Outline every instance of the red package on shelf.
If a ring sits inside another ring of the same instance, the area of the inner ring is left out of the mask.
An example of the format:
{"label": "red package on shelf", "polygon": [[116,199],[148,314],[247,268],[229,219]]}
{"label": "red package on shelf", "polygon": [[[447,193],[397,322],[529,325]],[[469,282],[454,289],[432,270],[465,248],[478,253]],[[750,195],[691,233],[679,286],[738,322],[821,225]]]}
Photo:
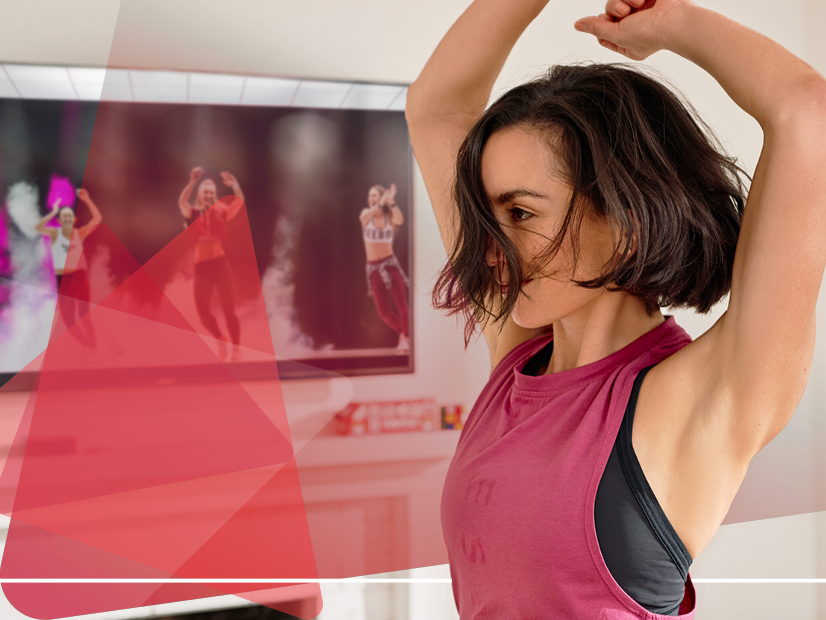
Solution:
{"label": "red package on shelf", "polygon": [[336,415],[336,429],[339,434],[346,435],[376,434],[390,432],[413,431],[429,431],[439,429],[441,425],[434,399],[419,399],[421,400],[376,402],[368,403],[352,403]]}

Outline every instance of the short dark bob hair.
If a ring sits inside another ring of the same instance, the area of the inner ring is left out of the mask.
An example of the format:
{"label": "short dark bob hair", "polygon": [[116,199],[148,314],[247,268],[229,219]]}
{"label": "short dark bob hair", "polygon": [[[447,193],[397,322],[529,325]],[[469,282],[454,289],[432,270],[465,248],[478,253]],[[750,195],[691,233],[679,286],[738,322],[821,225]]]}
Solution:
{"label": "short dark bob hair", "polygon": [[[434,307],[466,317],[465,338],[468,343],[479,322],[502,321],[512,312],[521,288],[511,285],[503,299],[495,274],[484,258],[492,243],[508,270],[508,282],[522,282],[536,274],[558,253],[567,235],[570,239],[572,278],[579,258],[579,231],[586,213],[606,218],[613,224],[614,255],[599,277],[587,281],[571,280],[581,287],[627,292],[641,299],[650,315],[660,307],[691,307],[704,314],[730,291],[734,255],[746,198],[748,174],[723,152],[719,142],[690,105],[657,80],[626,64],[555,65],[544,75],[507,92],[485,111],[467,135],[458,153],[453,199],[458,210],[457,240],[433,290]],[[481,164],[484,145],[494,132],[513,126],[544,133],[556,161],[552,174],[559,174],[572,188],[572,198],[557,234],[531,265],[522,265],[517,250],[496,219],[482,181]]]}

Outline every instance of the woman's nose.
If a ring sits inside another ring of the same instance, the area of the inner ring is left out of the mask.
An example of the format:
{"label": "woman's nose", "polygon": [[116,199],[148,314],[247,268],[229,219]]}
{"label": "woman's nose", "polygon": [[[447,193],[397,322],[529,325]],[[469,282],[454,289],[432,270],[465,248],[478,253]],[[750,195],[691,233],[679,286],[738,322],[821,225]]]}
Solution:
{"label": "woman's nose", "polygon": [[488,245],[485,257],[486,264],[491,267],[495,267],[499,265],[502,261],[501,251],[495,243],[491,242]]}

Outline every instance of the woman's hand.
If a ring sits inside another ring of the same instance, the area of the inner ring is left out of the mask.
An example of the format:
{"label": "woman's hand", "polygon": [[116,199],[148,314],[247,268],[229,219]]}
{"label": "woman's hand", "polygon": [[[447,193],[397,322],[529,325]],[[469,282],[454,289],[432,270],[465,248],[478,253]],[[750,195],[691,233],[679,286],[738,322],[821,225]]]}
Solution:
{"label": "woman's hand", "polygon": [[605,14],[595,17],[587,17],[579,20],[574,24],[577,30],[594,35],[600,44],[633,60],[643,60],[657,51],[668,48],[669,35],[680,19],[681,10],[694,4],[689,0],[607,0]]}
{"label": "woman's hand", "polygon": [[234,190],[239,187],[239,183],[234,175],[226,171],[222,171],[220,174],[223,182],[225,185]]}
{"label": "woman's hand", "polygon": [[55,201],[52,206],[52,210],[49,217],[53,217],[57,215],[59,212],[61,208],[60,204],[62,199],[58,197]]}
{"label": "woman's hand", "polygon": [[380,201],[380,205],[387,206],[391,206],[395,204],[395,197],[397,192],[397,188],[395,184],[391,184],[389,189],[385,190]]}
{"label": "woman's hand", "polygon": [[199,166],[192,169],[190,175],[190,180],[193,184],[202,176],[204,172],[203,168]]}
{"label": "woman's hand", "polygon": [[80,187],[77,191],[77,195],[79,200],[85,203],[89,203],[90,201],[90,197],[89,192],[85,189]]}

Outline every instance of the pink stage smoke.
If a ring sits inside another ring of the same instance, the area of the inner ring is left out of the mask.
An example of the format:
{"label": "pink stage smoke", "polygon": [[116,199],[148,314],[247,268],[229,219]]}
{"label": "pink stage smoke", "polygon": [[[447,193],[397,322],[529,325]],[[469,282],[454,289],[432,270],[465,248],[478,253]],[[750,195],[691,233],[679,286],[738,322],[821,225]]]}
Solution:
{"label": "pink stage smoke", "polygon": [[60,177],[53,174],[51,178],[50,187],[47,199],[47,207],[51,209],[59,198],[61,207],[74,207],[77,199],[76,190],[68,178]]}

